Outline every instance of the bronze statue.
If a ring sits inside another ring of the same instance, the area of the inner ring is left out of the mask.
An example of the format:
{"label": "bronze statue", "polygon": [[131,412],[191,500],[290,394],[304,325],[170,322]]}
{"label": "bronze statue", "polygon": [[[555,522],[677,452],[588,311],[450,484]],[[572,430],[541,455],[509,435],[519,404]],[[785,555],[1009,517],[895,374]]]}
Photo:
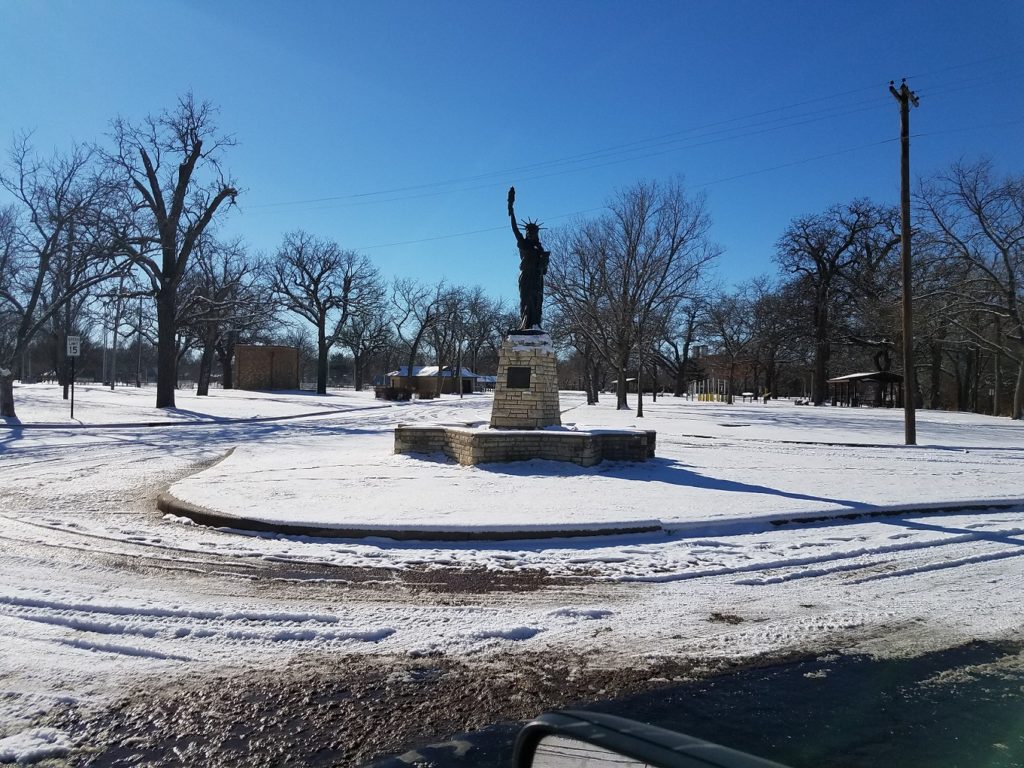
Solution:
{"label": "bronze statue", "polygon": [[519,282],[520,304],[520,330],[524,331],[541,328],[542,307],[544,288],[544,276],[547,271],[550,253],[542,247],[539,237],[540,225],[532,220],[522,222],[526,232],[525,237],[520,230],[514,214],[515,189],[511,186],[508,195],[508,211],[520,254],[520,273]]}

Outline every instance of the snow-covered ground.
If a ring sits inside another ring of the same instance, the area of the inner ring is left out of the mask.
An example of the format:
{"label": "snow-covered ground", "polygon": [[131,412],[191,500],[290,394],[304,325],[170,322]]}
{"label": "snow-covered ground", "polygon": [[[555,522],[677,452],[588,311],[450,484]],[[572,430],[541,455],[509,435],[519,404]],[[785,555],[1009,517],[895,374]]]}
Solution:
{"label": "snow-covered ground", "polygon": [[[167,680],[230,666],[269,668],[298,654],[447,654],[473,660],[504,649],[524,653],[573,649],[608,664],[639,664],[662,657],[715,659],[851,648],[885,654],[919,652],[978,638],[1021,638],[1024,622],[1019,606],[1024,583],[1024,452],[1024,424],[975,415],[919,412],[919,447],[902,446],[902,411],[800,407],[784,402],[730,406],[665,399],[645,403],[645,419],[563,392],[563,422],[589,426],[640,426],[658,431],[658,460],[640,465],[607,463],[588,470],[545,462],[463,468],[429,457],[393,456],[391,431],[398,422],[464,423],[488,419],[490,398],[482,396],[382,405],[366,393],[337,392],[327,396],[222,392],[200,399],[181,392],[177,412],[154,411],[152,390],[77,388],[74,425],[56,388],[39,385],[15,388],[20,424],[0,429],[0,758],[19,748],[61,752],[76,736],[40,730],[39,716],[70,700],[96,707],[152,676]],[[258,516],[460,527],[658,519],[668,531],[631,536],[460,543],[242,535],[165,519],[155,511],[155,495],[173,484],[174,495]],[[457,571],[549,579],[543,589],[431,593],[410,587],[401,574]],[[969,500],[973,509],[869,515],[892,507],[957,506]],[[800,523],[771,522],[804,515],[823,519]]]}
{"label": "snow-covered ground", "polygon": [[487,420],[489,400],[480,398],[438,408],[402,407],[307,423],[305,434],[287,433],[240,445],[218,465],[172,485],[170,493],[186,502],[244,518],[311,527],[432,531],[531,531],[574,528],[629,528],[655,524],[671,531],[742,531],[754,523],[784,519],[830,517],[842,514],[990,501],[1024,501],[1024,485],[1020,478],[1024,427],[960,414],[922,414],[920,447],[902,447],[903,428],[891,411],[800,408],[787,402],[729,407],[711,403],[689,404],[670,399],[646,405],[646,416],[581,405],[579,396],[566,394],[563,429],[640,426],[659,431],[657,458],[643,463],[609,462],[587,469],[565,462],[535,461],[461,467],[441,457],[393,455],[395,418],[408,422],[446,416],[454,420]]}

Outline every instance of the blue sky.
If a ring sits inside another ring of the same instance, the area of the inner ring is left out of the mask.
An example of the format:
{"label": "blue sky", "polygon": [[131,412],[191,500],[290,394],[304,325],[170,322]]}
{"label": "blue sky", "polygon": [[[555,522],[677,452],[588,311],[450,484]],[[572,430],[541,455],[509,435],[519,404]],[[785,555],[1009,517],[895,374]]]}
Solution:
{"label": "blue sky", "polygon": [[886,84],[905,76],[922,101],[912,115],[914,175],[936,172],[956,159],[990,155],[1004,172],[1024,172],[1024,2],[654,2],[557,1],[539,2],[220,2],[0,0],[0,140],[30,128],[41,151],[101,138],[116,114],[132,119],[170,107],[187,90],[220,106],[220,124],[240,142],[224,158],[244,194],[223,229],[244,236],[255,250],[272,251],[286,232],[300,227],[366,253],[386,274],[481,285],[493,295],[515,296],[518,260],[504,210],[507,187],[517,186],[517,212],[554,226],[601,207],[615,190],[643,178],[683,177],[694,190],[707,193],[715,240],[726,250],[719,268],[726,284],[771,271],[774,243],[792,218],[861,196],[898,202],[898,110]]}

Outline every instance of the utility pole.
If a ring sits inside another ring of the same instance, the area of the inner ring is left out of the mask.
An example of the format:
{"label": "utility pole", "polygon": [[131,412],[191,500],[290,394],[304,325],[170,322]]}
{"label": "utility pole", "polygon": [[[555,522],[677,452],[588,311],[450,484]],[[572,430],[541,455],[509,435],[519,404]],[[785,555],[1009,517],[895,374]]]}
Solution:
{"label": "utility pole", "polygon": [[901,135],[901,235],[902,303],[903,361],[904,375],[903,392],[905,419],[905,445],[916,445],[916,423],[914,399],[916,388],[913,352],[912,297],[911,284],[911,233],[910,210],[910,162],[909,112],[911,104],[915,107],[919,106],[919,100],[903,79],[899,90],[895,86],[894,81],[890,81],[889,89],[900,105]]}
{"label": "utility pole", "polygon": [[136,387],[140,389],[142,380],[142,330],[143,316],[142,295],[139,299],[138,311],[137,342],[138,349],[136,379]]}

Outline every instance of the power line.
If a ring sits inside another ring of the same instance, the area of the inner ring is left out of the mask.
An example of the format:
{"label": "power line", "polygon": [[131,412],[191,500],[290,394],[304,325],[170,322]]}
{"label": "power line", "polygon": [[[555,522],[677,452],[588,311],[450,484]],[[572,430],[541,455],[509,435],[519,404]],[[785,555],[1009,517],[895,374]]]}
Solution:
{"label": "power line", "polygon": [[[322,203],[348,201],[352,203],[379,202],[393,202],[406,199],[415,199],[419,196],[395,197],[382,200],[372,200],[382,196],[429,190],[438,190],[433,194],[445,194],[483,188],[481,185],[455,189],[438,189],[473,183],[501,176],[514,175],[612,157],[670,143],[703,138],[698,132],[716,129],[711,135],[734,130],[745,130],[778,122],[789,121],[815,114],[822,120],[846,115],[858,110],[827,114],[840,107],[830,107],[803,115],[777,117],[772,120],[729,128],[723,127],[814,104],[818,104],[877,89],[877,83],[861,87],[687,128],[668,133],[541,162],[507,168],[476,175],[372,191],[334,195],[308,199],[259,204],[246,207],[251,210],[308,205]],[[1008,59],[1010,55],[999,55],[916,74],[914,78],[925,78],[986,63]],[[720,139],[744,138],[754,132],[733,135]],[[802,121],[777,127],[791,127],[814,121]],[[624,157],[621,161],[650,157],[646,154],[635,157]],[[562,173],[576,172],[581,169],[567,168]],[[546,178],[554,174],[547,174],[528,178]],[[586,166],[583,170],[604,166]],[[954,92],[942,87],[941,92]],[[680,146],[676,151],[692,147]],[[876,102],[871,99],[870,105],[876,106]]]}
{"label": "power line", "polygon": [[[693,149],[727,141],[761,135],[775,131],[814,123],[824,119],[841,117],[882,108],[877,100],[872,99],[864,106],[820,115],[820,111],[804,120],[794,120],[782,125],[770,125],[766,127],[709,139],[705,141],[697,141],[656,151],[646,151],[619,157],[611,156],[603,162],[596,162],[571,168],[550,171],[546,173],[535,173],[521,178],[524,182],[598,169],[617,164],[646,159],[684,150]],[[376,200],[353,200],[312,208],[297,209],[304,211],[320,211],[362,205],[390,203],[493,188],[494,183],[490,182],[450,189],[440,189]],[[929,97],[972,89],[975,84],[975,80],[968,80],[947,88],[942,87],[926,92]],[[476,178],[484,178],[493,174],[486,174]],[[603,159],[595,156],[594,161]]]}
{"label": "power line", "polygon": [[[858,113],[880,109],[876,100],[862,106],[837,112],[831,111],[825,115],[812,116],[802,120],[790,118],[790,122],[780,125],[772,125],[729,135],[717,136],[713,133],[695,137],[686,144],[678,144],[679,140],[665,143],[671,145],[657,150],[658,145],[630,151],[604,157],[593,157],[588,164],[534,173],[524,176],[520,170],[520,181],[529,181],[582,172],[682,151],[773,132]],[[440,189],[379,199],[354,199],[350,196],[323,198],[313,202],[333,202],[334,204],[311,208],[289,209],[304,211],[333,210],[339,208],[375,204],[382,204],[492,188],[495,181],[456,188]],[[496,173],[483,175],[475,178],[484,178],[500,175]],[[248,206],[247,209],[261,209],[269,206]],[[536,170],[541,171],[544,167],[537,165]]]}
{"label": "power line", "polygon": [[908,78],[916,80],[923,79],[948,72],[966,68],[972,66],[1010,59],[1016,60],[1016,56],[1012,54],[997,54],[997,55],[958,64],[934,70],[908,75]]}
{"label": "power line", "polygon": [[[742,129],[829,112],[840,107],[832,107],[810,113],[788,117],[780,117],[773,120],[730,129],[721,127],[731,124],[811,104],[823,102],[874,89],[876,85],[842,92],[700,125],[668,133],[541,162],[497,170],[471,176],[365,192],[326,196],[317,198],[252,205],[249,209],[258,209],[357,199],[473,182],[493,177],[521,173],[553,166],[586,161],[612,153],[635,151],[656,142],[664,143],[668,140],[685,141],[684,135],[717,128],[711,135],[729,130]],[[845,115],[849,112],[841,112],[837,114],[823,114],[820,119]],[[858,102],[862,104],[875,103],[871,101]]]}
{"label": "power line", "polygon": [[[898,139],[888,139],[861,145],[818,155],[714,180],[694,184],[692,188],[702,188],[739,179],[832,157],[886,144],[892,143]],[[508,226],[500,226],[426,238],[360,247],[353,250],[357,251],[418,244],[440,240],[449,239],[506,230]],[[546,217],[546,220],[559,220],[604,210],[605,206],[593,208]]]}
{"label": "power line", "polygon": [[[899,138],[886,139],[815,155],[742,173],[694,184],[693,188],[704,188],[813,162],[885,145],[895,143]],[[508,226],[499,226],[424,238],[363,246],[353,249],[359,251],[413,245],[506,230]],[[991,124],[955,128],[912,134],[912,138],[924,138],[939,135],[989,129],[995,127],[1008,127],[1024,124],[1024,119]],[[605,206],[549,216],[545,220],[554,221],[579,216],[604,210]]]}

